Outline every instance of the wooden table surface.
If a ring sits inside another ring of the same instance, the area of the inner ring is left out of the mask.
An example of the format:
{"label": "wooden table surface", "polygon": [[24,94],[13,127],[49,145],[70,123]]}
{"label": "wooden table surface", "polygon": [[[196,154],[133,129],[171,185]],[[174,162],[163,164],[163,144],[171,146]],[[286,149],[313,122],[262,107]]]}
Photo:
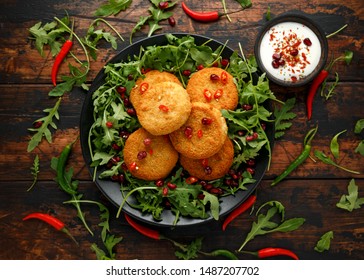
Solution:
{"label": "wooden table surface", "polygon": [[[340,74],[340,81],[334,96],[326,101],[318,94],[314,101],[313,118],[308,122],[305,110],[305,102],[308,86],[290,89],[271,84],[271,88],[281,101],[296,96],[296,104],[293,110],[297,115],[292,126],[283,137],[275,142],[271,167],[257,188],[257,207],[270,200],[280,201],[285,207],[287,218],[301,217],[307,220],[297,231],[258,236],[247,245],[246,249],[253,251],[266,247],[282,247],[292,250],[302,259],[364,259],[364,207],[350,212],[337,208],[336,204],[347,190],[350,180],[354,178],[359,188],[359,197],[364,197],[364,157],[354,151],[363,136],[354,133],[354,126],[357,120],[364,118],[364,80],[363,63],[364,5],[362,0],[299,0],[295,1],[253,0],[253,7],[231,14],[231,23],[224,17],[213,23],[202,23],[191,20],[183,11],[179,2],[172,10],[176,23],[173,28],[164,20],[155,34],[174,32],[186,32],[208,36],[222,42],[228,41],[229,47],[237,50],[240,42],[248,55],[252,54],[257,33],[266,22],[265,15],[269,6],[272,17],[284,12],[297,11],[306,13],[320,24],[327,35],[347,23],[347,29],[328,39],[330,56],[338,57],[347,49],[355,54],[349,67],[342,62],[336,63],[332,71]],[[34,121],[44,115],[43,110],[54,106],[56,99],[48,96],[48,92],[53,88],[50,78],[53,59],[47,50],[42,58],[29,38],[29,28],[38,22],[51,22],[55,16],[62,18],[66,12],[75,20],[75,33],[84,35],[90,23],[95,19],[94,12],[104,1],[67,0],[63,1],[42,0],[24,1],[7,0],[0,3],[0,176],[0,259],[97,259],[90,247],[94,242],[101,247],[98,207],[87,205],[82,207],[95,236],[90,235],[77,217],[75,209],[70,205],[62,204],[70,197],[61,191],[54,180],[55,174],[50,165],[51,159],[58,156],[66,144],[71,142],[79,133],[80,110],[87,93],[76,87],[69,93],[64,94],[59,111],[60,119],[57,123],[58,129],[52,131],[52,144],[44,141],[31,152],[27,152],[28,143],[32,135],[28,130]],[[167,241],[157,241],[143,236],[128,225],[123,217],[116,219],[116,209],[102,194],[93,182],[83,159],[80,143],[76,141],[68,164],[74,168],[74,179],[79,180],[79,191],[85,199],[94,200],[104,203],[110,210],[110,232],[123,240],[115,247],[116,259],[175,259],[175,247]],[[330,154],[329,143],[335,134],[346,129],[346,133],[339,136],[340,150],[339,164],[361,172],[356,175],[318,161],[307,160],[285,180],[275,187],[270,186],[272,179],[286,168],[301,151],[303,137],[316,123],[320,128],[312,144],[314,148]],[[232,223],[226,231],[222,231],[220,225],[212,225],[209,230],[188,232],[176,238],[181,242],[189,242],[200,235],[204,236],[203,251],[211,251],[218,248],[233,250],[239,249],[255,218],[246,213]],[[118,43],[118,50],[113,50],[106,42],[100,45],[97,61],[91,61],[91,68],[87,80],[88,85],[107,61],[122,49],[128,46],[130,33],[140,16],[147,15],[150,1],[134,0],[127,10],[108,18],[126,40]],[[32,212],[48,212],[64,221],[79,243],[79,248],[64,234],[43,223],[35,221],[22,222],[22,218]],[[184,1],[193,9],[202,11],[213,10],[223,11],[221,1]],[[323,234],[332,230],[334,234],[330,249],[322,253],[314,251],[315,244]],[[31,191],[27,191],[33,180],[31,169],[35,155],[39,155],[40,169],[37,183]],[[148,28],[144,27],[133,35],[134,41],[147,37]],[[226,0],[229,11],[239,10],[239,5],[236,1]],[[60,75],[68,73],[67,65],[63,63]],[[73,52],[82,56],[82,49],[77,45]],[[242,259],[256,258],[249,255],[240,255]],[[329,84],[335,80],[331,74]],[[200,259],[208,258],[201,255]]]}

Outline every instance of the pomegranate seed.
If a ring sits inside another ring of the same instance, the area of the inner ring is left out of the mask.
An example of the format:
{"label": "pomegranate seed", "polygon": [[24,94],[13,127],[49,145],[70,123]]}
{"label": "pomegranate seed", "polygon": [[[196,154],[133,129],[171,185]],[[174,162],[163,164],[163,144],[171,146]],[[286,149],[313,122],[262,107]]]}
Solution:
{"label": "pomegranate seed", "polygon": [[191,177],[186,178],[186,183],[189,184],[193,184],[197,182],[198,180],[198,178],[194,176],[189,176]]}
{"label": "pomegranate seed", "polygon": [[172,25],[172,27],[176,25],[176,22],[173,16],[172,16],[168,18],[168,22],[171,27]]}
{"label": "pomegranate seed", "polygon": [[222,194],[222,190],[219,188],[213,187],[215,188],[210,189],[210,191],[209,191],[211,194],[220,195]]}
{"label": "pomegranate seed", "polygon": [[224,182],[225,185],[230,186],[231,186],[232,182],[232,180],[230,179],[225,179]]}
{"label": "pomegranate seed", "polygon": [[212,172],[212,168],[210,166],[206,166],[204,170],[207,175],[210,175]]}
{"label": "pomegranate seed", "polygon": [[208,159],[203,159],[202,158],[201,163],[203,167],[207,167],[208,165]]}
{"label": "pomegranate seed", "polygon": [[125,162],[123,164],[122,162],[121,168],[125,171],[129,170],[128,169],[128,168]]}
{"label": "pomegranate seed", "polygon": [[312,45],[312,43],[310,39],[309,38],[305,38],[303,41],[305,45],[310,46]]}
{"label": "pomegranate seed", "polygon": [[213,63],[212,67],[218,67],[219,65],[217,60],[215,63],[214,61],[214,65]]}
{"label": "pomegranate seed", "polygon": [[169,108],[165,105],[159,105],[159,110],[161,110],[163,112],[168,112],[169,110]]}
{"label": "pomegranate seed", "polygon": [[177,187],[177,185],[170,182],[168,182],[167,185],[169,189],[176,189]]}
{"label": "pomegranate seed", "polygon": [[273,68],[277,69],[278,67],[279,69],[279,65],[280,66],[278,61],[277,60],[273,60],[272,63]]}
{"label": "pomegranate seed", "polygon": [[217,89],[215,93],[214,94],[214,99],[217,100],[222,97],[223,93],[223,90],[221,89]]}
{"label": "pomegranate seed", "polygon": [[134,78],[132,74],[129,74],[127,78],[129,81],[133,80]]}
{"label": "pomegranate seed", "polygon": [[264,131],[266,128],[266,124],[265,123],[261,123],[261,126]]}
{"label": "pomegranate seed", "polygon": [[116,151],[119,151],[121,148],[118,144],[114,143],[112,145],[112,149]]}
{"label": "pomegranate seed", "polygon": [[259,136],[257,132],[254,132],[253,135],[254,140],[258,139],[258,135]]}
{"label": "pomegranate seed", "polygon": [[111,121],[107,121],[106,124],[106,125],[108,128],[112,128],[113,127],[113,123]]}
{"label": "pomegranate seed", "polygon": [[215,74],[211,74],[210,76],[210,80],[213,81],[219,81],[220,79],[220,77],[219,76]]}
{"label": "pomegranate seed", "polygon": [[214,121],[210,118],[208,118],[204,117],[203,119],[202,117],[201,123],[204,125],[209,125]]}
{"label": "pomegranate seed", "polygon": [[253,106],[249,104],[246,104],[242,105],[242,108],[247,111],[251,110],[253,107]]}
{"label": "pomegranate seed", "polygon": [[168,8],[169,4],[167,1],[163,1],[158,4],[159,9],[163,10],[167,8]]}
{"label": "pomegranate seed", "polygon": [[197,66],[197,70],[201,70],[204,69],[204,66],[201,64]]}
{"label": "pomegranate seed", "polygon": [[126,92],[126,87],[122,86],[118,86],[120,87],[116,87],[118,88],[116,89],[119,94],[125,94]]}
{"label": "pomegranate seed", "polygon": [[197,136],[198,138],[202,138],[203,136],[203,132],[201,129],[197,131]]}
{"label": "pomegranate seed", "polygon": [[41,121],[37,121],[33,123],[33,127],[36,128],[40,128],[42,126],[43,122]]}
{"label": "pomegranate seed", "polygon": [[207,182],[205,181],[200,181],[200,185],[204,188],[207,184]]}
{"label": "pomegranate seed", "polygon": [[210,191],[213,187],[213,185],[211,184],[207,184],[203,187],[206,191]]}
{"label": "pomegranate seed", "polygon": [[246,132],[244,130],[240,130],[237,132],[239,136],[244,136]]}
{"label": "pomegranate seed", "polygon": [[187,77],[191,75],[191,71],[189,70],[183,70],[182,72],[182,76],[183,75]]}
{"label": "pomegranate seed", "polygon": [[137,156],[138,160],[142,160],[147,157],[147,152],[145,151],[142,151],[138,152]]}
{"label": "pomegranate seed", "polygon": [[255,170],[253,168],[249,167],[245,170],[248,172],[253,175],[255,172]]}
{"label": "pomegranate seed", "polygon": [[282,59],[278,61],[279,66],[284,66],[285,64],[285,60]]}
{"label": "pomegranate seed", "polygon": [[199,200],[203,200],[205,197],[205,195],[201,193],[200,194],[199,193],[197,197]]}
{"label": "pomegranate seed", "polygon": [[128,97],[124,97],[123,100],[124,106],[127,107],[131,106],[131,103]]}
{"label": "pomegranate seed", "polygon": [[149,86],[149,84],[145,82],[141,84],[139,90],[141,94],[143,94],[148,90]]}
{"label": "pomegranate seed", "polygon": [[123,174],[119,174],[118,178],[119,176],[119,181],[120,183],[124,183],[125,181],[125,175]]}
{"label": "pomegranate seed", "polygon": [[297,81],[297,77],[293,76],[291,78],[292,82],[296,82]]}
{"label": "pomegranate seed", "polygon": [[184,131],[185,136],[189,139],[193,138],[192,137],[192,128],[188,126],[187,126]]}
{"label": "pomegranate seed", "polygon": [[144,145],[146,146],[150,146],[152,142],[153,141],[149,138],[145,138],[143,141]]}
{"label": "pomegranate seed", "polygon": [[212,99],[212,93],[207,89],[205,89],[203,95],[204,93],[204,96],[207,102],[210,102]]}
{"label": "pomegranate seed", "polygon": [[164,181],[160,179],[155,181],[155,185],[158,187],[162,187],[164,185]]}
{"label": "pomegranate seed", "polygon": [[227,67],[229,63],[229,59],[224,58],[224,59],[221,60],[221,66],[223,67]]}
{"label": "pomegranate seed", "polygon": [[253,135],[250,135],[246,136],[246,141],[250,142],[251,141],[255,140],[254,136]]}
{"label": "pomegranate seed", "polygon": [[115,165],[119,162],[120,162],[120,157],[116,156],[115,156],[110,159],[111,163]]}
{"label": "pomegranate seed", "polygon": [[297,56],[299,52],[298,49],[294,49],[290,51],[290,55],[293,56]]}
{"label": "pomegranate seed", "polygon": [[167,196],[168,194],[169,189],[166,187],[164,187],[162,191],[163,196]]}
{"label": "pomegranate seed", "polygon": [[272,57],[274,60],[280,60],[281,59],[281,55],[278,53],[274,53]]}
{"label": "pomegranate seed", "polygon": [[255,163],[256,165],[255,159],[251,159],[247,160],[248,167],[249,166],[255,166]]}
{"label": "pomegranate seed", "polygon": [[134,108],[129,108],[125,111],[131,116],[136,116],[136,112]]}
{"label": "pomegranate seed", "polygon": [[116,173],[115,175],[112,175],[111,178],[112,181],[117,182],[119,181],[119,177]]}
{"label": "pomegranate seed", "polygon": [[129,137],[130,133],[128,131],[122,130],[121,132],[120,130],[119,136],[123,139],[125,140]]}

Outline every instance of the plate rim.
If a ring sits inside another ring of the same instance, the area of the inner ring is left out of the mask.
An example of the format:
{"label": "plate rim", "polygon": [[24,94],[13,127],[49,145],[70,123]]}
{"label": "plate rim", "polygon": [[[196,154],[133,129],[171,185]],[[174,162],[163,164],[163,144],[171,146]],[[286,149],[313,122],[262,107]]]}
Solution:
{"label": "plate rim", "polygon": [[[220,211],[219,220],[214,220],[212,216],[204,219],[181,216],[175,226],[173,223],[175,215],[169,210],[164,210],[162,214],[162,221],[158,221],[154,220],[151,214],[144,214],[138,209],[132,208],[126,202],[121,211],[143,223],[162,228],[181,228],[204,225],[211,222],[220,222],[222,217],[230,213],[245,201],[257,188],[264,176],[268,167],[269,159],[269,155],[264,149],[261,161],[264,166],[260,165],[259,172],[255,171],[260,175],[257,177],[252,177],[257,181],[248,185],[246,190],[238,190],[234,195],[230,195],[219,199],[220,203]],[[141,46],[145,46],[156,45],[151,43],[161,38],[167,42],[166,35],[170,34],[178,37],[191,36],[198,40],[209,41],[209,44],[215,44],[219,46],[224,46],[224,51],[226,50],[232,54],[235,51],[226,44],[212,38],[202,35],[178,32],[176,33],[164,33],[141,39],[121,50],[108,61],[104,65],[93,80],[85,98],[81,111],[80,126],[80,136],[81,148],[84,161],[92,178],[94,174],[94,168],[90,166],[91,155],[89,151],[88,140],[89,130],[93,122],[89,126],[85,117],[89,112],[91,106],[93,111],[92,96],[94,91],[99,87],[105,73],[105,66],[120,60],[120,56],[127,56],[129,51],[135,53],[139,51]],[[114,206],[119,207],[122,199],[117,202],[115,198],[109,197],[116,195],[122,197],[122,195],[119,184],[110,180],[100,180],[98,177],[100,171],[98,171],[93,182],[101,192]],[[267,137],[272,148],[274,143],[274,125],[270,133]],[[233,206],[228,209],[224,208],[230,201],[234,202]],[[244,198],[240,200],[239,195],[243,194]],[[107,185],[113,185],[112,189]],[[117,192],[114,186],[118,186]],[[148,215],[149,219],[144,218]],[[172,222],[166,222],[166,219]],[[222,200],[226,204],[221,203]],[[102,187],[100,181],[104,187]]]}

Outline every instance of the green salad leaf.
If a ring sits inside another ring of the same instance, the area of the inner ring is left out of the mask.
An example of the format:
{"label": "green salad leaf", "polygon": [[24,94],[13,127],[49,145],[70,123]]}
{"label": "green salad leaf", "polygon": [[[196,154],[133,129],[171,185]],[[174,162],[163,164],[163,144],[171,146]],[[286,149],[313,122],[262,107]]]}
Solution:
{"label": "green salad leaf", "polygon": [[325,251],[325,250],[329,250],[331,242],[331,241],[334,237],[333,231],[328,231],[320,237],[320,240],[319,240],[314,248],[314,250],[321,253]]}

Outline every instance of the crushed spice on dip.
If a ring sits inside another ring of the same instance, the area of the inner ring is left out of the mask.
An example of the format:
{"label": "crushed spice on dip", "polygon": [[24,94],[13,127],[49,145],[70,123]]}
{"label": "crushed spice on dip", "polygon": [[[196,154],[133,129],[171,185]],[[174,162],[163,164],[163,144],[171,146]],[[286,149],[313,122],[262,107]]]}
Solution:
{"label": "crushed spice on dip", "polygon": [[321,44],[316,34],[308,27],[302,23],[292,22],[283,22],[271,27],[263,36],[260,46],[260,54],[263,65],[269,73],[277,79],[287,82],[296,82],[312,73],[319,63],[321,54]]}

